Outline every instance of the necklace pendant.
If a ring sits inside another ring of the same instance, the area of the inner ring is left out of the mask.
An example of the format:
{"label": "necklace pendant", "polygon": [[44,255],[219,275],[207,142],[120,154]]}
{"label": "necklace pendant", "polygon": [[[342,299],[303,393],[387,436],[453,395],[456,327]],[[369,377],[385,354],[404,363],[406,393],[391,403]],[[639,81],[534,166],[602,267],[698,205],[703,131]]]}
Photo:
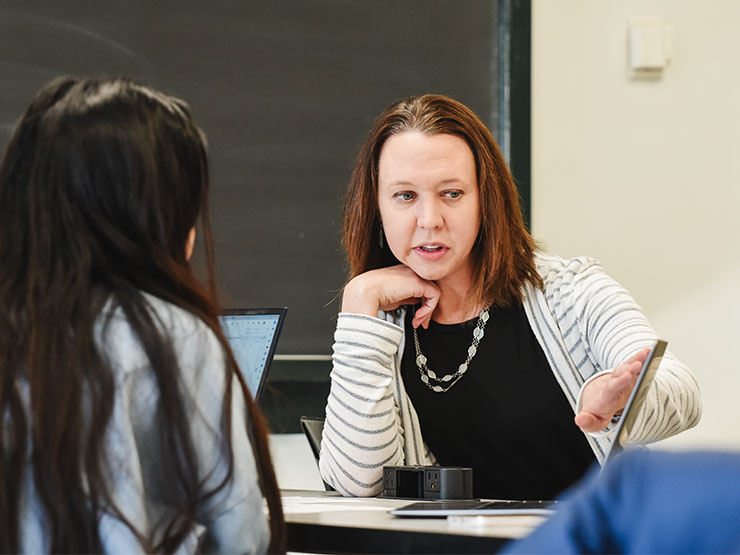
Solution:
{"label": "necklace pendant", "polygon": [[[443,393],[447,391],[459,381],[468,369],[471,361],[477,352],[477,346],[484,335],[484,327],[489,318],[489,313],[487,308],[482,310],[479,316],[478,321],[472,333],[473,339],[472,343],[467,350],[467,359],[458,367],[457,372],[440,377],[426,365],[427,359],[421,352],[418,336],[416,328],[413,328],[413,334],[416,356],[415,361],[420,373],[420,378],[423,383],[433,391],[437,393]],[[439,385],[433,385],[430,380],[446,384],[444,387]]]}

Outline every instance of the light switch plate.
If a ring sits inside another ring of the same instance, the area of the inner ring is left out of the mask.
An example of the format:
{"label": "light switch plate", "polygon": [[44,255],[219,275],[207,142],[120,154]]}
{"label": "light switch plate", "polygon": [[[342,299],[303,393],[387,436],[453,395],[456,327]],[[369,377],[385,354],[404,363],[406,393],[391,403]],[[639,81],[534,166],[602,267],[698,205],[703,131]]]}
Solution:
{"label": "light switch plate", "polygon": [[669,61],[671,57],[671,26],[661,18],[653,18],[641,17],[639,18],[631,18],[629,24],[629,66],[632,71],[640,72],[644,71],[651,72],[661,72]]}

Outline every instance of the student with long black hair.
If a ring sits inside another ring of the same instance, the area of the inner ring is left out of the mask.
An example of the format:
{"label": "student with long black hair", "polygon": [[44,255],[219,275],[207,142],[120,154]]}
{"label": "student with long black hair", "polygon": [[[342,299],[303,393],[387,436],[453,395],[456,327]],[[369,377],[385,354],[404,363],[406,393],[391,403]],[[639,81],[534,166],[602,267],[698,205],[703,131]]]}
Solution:
{"label": "student with long black hair", "polygon": [[[99,80],[60,78],[42,88],[16,126],[0,167],[0,547],[1,552],[124,552],[192,550],[240,552],[284,551],[283,517],[263,421],[249,394],[218,324],[208,204],[208,171],[204,138],[183,101],[122,79]],[[208,274],[208,288],[199,283],[189,264],[199,218]]]}

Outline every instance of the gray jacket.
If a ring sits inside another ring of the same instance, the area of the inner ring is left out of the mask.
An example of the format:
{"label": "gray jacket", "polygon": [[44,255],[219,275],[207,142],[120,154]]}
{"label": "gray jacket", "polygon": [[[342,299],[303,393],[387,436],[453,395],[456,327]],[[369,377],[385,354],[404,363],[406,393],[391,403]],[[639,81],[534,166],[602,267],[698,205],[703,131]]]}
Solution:
{"label": "gray jacket", "polygon": [[[424,443],[417,414],[405,390],[400,368],[404,347],[403,311],[397,315],[381,313],[380,318],[344,313],[339,314],[335,336],[331,387],[327,404],[320,459],[320,470],[323,479],[344,495],[369,496],[381,492],[383,465],[432,464],[436,461]],[[637,304],[624,288],[606,274],[598,261],[583,257],[568,259],[537,253],[536,267],[544,282],[544,291],[527,284],[523,290],[523,305],[531,327],[564,394],[575,411],[584,382],[599,373],[611,370],[637,351],[653,344],[657,336]],[[649,442],[668,437],[696,425],[702,413],[697,382],[688,368],[667,351],[632,431],[630,442]],[[601,462],[611,438],[608,433],[586,435],[597,459]]]}

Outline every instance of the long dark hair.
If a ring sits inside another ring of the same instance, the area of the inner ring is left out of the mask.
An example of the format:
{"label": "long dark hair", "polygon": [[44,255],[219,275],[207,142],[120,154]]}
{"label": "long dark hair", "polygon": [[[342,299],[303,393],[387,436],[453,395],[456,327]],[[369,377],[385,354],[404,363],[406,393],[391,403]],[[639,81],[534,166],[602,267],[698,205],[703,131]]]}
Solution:
{"label": "long dark hair", "polygon": [[[233,375],[246,398],[248,426],[261,486],[269,507],[272,538],[270,551],[284,551],[284,524],[277,485],[269,454],[265,424],[246,387],[219,326],[208,202],[208,170],[204,139],[185,102],[123,79],[88,79],[60,78],[46,85],[34,98],[13,133],[0,167],[0,454],[0,552],[19,551],[21,480],[30,455],[30,467],[48,527],[50,552],[94,552],[102,550],[98,527],[103,512],[111,513],[129,526],[147,551],[173,551],[194,526],[197,505],[228,485],[233,472],[230,425]],[[110,472],[103,443],[114,405],[115,385],[113,365],[95,342],[95,329],[107,302],[121,309],[149,360],[158,389],[162,465],[178,486],[179,517],[162,525],[155,540],[132,528],[112,501],[106,477]],[[180,389],[180,370],[171,340],[150,308],[144,293],[153,295],[194,315],[209,327],[225,351],[226,375],[219,442],[228,465],[228,473],[215,490],[205,491],[189,424],[192,419]],[[203,287],[190,268],[185,251],[186,238],[200,216],[200,239],[204,247],[209,286]]]}
{"label": "long dark hair", "polygon": [[464,139],[472,151],[475,161],[480,202],[481,229],[471,254],[475,270],[475,279],[471,296],[475,303],[493,303],[504,306],[521,299],[523,285],[526,281],[542,288],[542,281],[536,270],[534,260],[535,242],[524,226],[517,190],[509,168],[491,133],[473,111],[456,100],[440,95],[429,94],[404,99],[393,104],[376,119],[356,159],[346,194],[344,208],[343,241],[350,268],[350,279],[364,272],[398,263],[388,247],[380,245],[378,240],[381,224],[378,203],[378,162],[384,142],[392,135],[407,132],[420,132],[426,134],[451,134]]}

